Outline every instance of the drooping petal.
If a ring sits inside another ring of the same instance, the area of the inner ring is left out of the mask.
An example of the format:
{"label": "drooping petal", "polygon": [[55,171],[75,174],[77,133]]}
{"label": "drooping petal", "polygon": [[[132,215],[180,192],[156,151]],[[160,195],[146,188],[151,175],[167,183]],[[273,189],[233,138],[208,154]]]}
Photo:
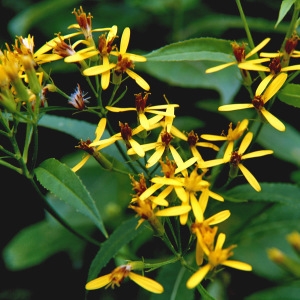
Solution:
{"label": "drooping petal", "polygon": [[95,134],[95,141],[101,140],[100,139],[102,136],[104,132],[106,126],[107,120],[106,118],[101,118],[96,129]]}
{"label": "drooping petal", "polygon": [[194,194],[191,194],[190,197],[190,201],[195,218],[197,222],[202,223],[204,219],[203,213],[200,205]]}
{"label": "drooping petal", "polygon": [[275,76],[272,74],[270,74],[262,80],[258,86],[256,90],[255,95],[258,96],[262,95],[264,91],[269,83],[273,78]]}
{"label": "drooping petal", "polygon": [[153,293],[159,294],[163,293],[164,289],[162,285],[152,279],[149,278],[132,272],[129,272],[128,277],[132,280],[137,284],[143,288]]}
{"label": "drooping petal", "polygon": [[261,111],[261,112],[265,118],[270,124],[272,126],[279,131],[285,131],[285,126],[281,121],[268,111],[267,110],[263,108]]}
{"label": "drooping petal", "polygon": [[148,83],[140,76],[138,74],[127,68],[126,71],[126,72],[131,78],[135,80],[137,84],[145,90],[148,91],[150,90],[150,87]]}
{"label": "drooping petal", "polygon": [[133,139],[132,138],[128,140],[128,141],[133,149],[134,149],[135,153],[137,153],[140,157],[144,157],[145,155],[145,153],[143,149],[139,143]]}
{"label": "drooping petal", "polygon": [[223,158],[221,159],[216,159],[205,161],[204,162],[199,164],[200,168],[204,169],[212,167],[218,165],[225,163],[224,159]]}
{"label": "drooping petal", "polygon": [[245,271],[250,271],[252,270],[252,266],[246,263],[238,261],[232,260],[226,260],[220,264],[222,264],[222,265],[226,266],[240,270]]}
{"label": "drooping petal", "polygon": [[81,167],[82,169],[82,167],[88,160],[91,156],[92,155],[86,154],[82,160],[76,165],[72,168],[73,173],[74,172],[77,172]]}
{"label": "drooping petal", "polygon": [[156,148],[156,150],[150,157],[147,162],[146,167],[146,168],[150,168],[151,167],[156,163],[157,163],[162,156],[165,150],[165,146],[161,145],[160,146]]}
{"label": "drooping petal", "polygon": [[205,277],[208,273],[211,267],[208,263],[207,265],[206,265],[202,267],[191,276],[188,280],[186,284],[187,288],[192,289],[196,287]]}
{"label": "drooping petal", "polygon": [[244,165],[240,163],[238,166],[241,171],[242,172],[246,179],[253,188],[258,192],[262,191],[261,190],[261,188],[258,182],[254,176],[252,174]]}
{"label": "drooping petal", "polygon": [[93,290],[101,288],[105,286],[111,282],[111,274],[107,274],[107,275],[102,276],[91,281],[87,283],[85,287],[87,291],[88,290]]}
{"label": "drooping petal", "polygon": [[151,196],[153,194],[164,185],[162,184],[156,183],[154,184],[148,188],[141,194],[139,198],[141,199],[139,200],[144,200]]}

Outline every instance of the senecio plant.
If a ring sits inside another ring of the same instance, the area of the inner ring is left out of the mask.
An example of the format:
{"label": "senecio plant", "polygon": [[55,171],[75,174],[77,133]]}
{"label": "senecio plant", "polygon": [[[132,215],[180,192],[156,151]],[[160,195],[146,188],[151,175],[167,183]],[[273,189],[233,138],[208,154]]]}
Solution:
{"label": "senecio plant", "polygon": [[[236,1],[246,33],[245,41],[198,38],[174,43],[148,53],[132,53],[130,49],[131,32],[129,26],[120,31],[117,24],[103,28],[93,28],[93,18],[98,18],[80,7],[73,10],[75,24],[68,26],[68,33],[58,33],[36,51],[33,36],[17,36],[13,44],[6,43],[0,54],[1,93],[0,97],[1,153],[0,164],[26,177],[44,202],[51,230],[60,232],[62,241],[69,234],[63,247],[75,258],[90,243],[98,248],[82,287],[86,294],[108,292],[107,288],[123,288],[129,279],[147,291],[142,295],[163,294],[165,299],[184,299],[213,299],[217,296],[214,287],[219,281],[226,290],[226,281],[221,274],[228,274],[230,268],[257,274],[271,278],[268,268],[289,269],[289,285],[300,280],[300,263],[293,261],[287,249],[278,250],[276,244],[261,245],[260,251],[254,246],[264,227],[264,217],[270,223],[285,211],[287,205],[293,203],[295,209],[288,211],[294,223],[290,229],[293,247],[299,255],[299,185],[258,181],[259,174],[252,171],[251,163],[259,158],[261,169],[269,168],[271,172],[282,172],[274,166],[266,165],[263,158],[279,154],[281,148],[289,152],[289,133],[292,129],[272,109],[274,103],[280,100],[287,106],[300,107],[299,98],[300,87],[296,80],[300,70],[297,32],[300,0],[282,2],[276,27],[290,11],[291,19],[281,44],[264,52],[272,39],[267,36],[255,45],[240,2]],[[220,128],[219,132],[197,132],[197,128],[187,130],[180,128],[180,122],[176,123],[176,112],[189,108],[175,103],[162,91],[160,99],[152,99],[151,80],[145,80],[138,71],[151,69],[152,64],[165,63],[179,64],[185,60],[208,63],[202,76],[218,81],[234,70],[233,77],[248,96],[243,99],[232,98],[214,107],[229,118],[228,128]],[[70,159],[49,158],[37,165],[39,154],[38,134],[39,125],[71,133],[78,139]],[[73,65],[81,75],[82,82],[74,82],[74,93],[68,94],[62,90],[62,84],[53,79],[51,66],[54,62],[65,66]],[[13,269],[13,256],[19,240],[15,239],[4,251],[4,258]],[[51,105],[50,96],[57,93],[67,100],[61,107]],[[92,114],[99,122],[94,124],[75,119],[80,114]],[[152,257],[143,254],[143,246],[159,244]],[[55,117],[53,111],[72,110],[72,118]],[[132,93],[127,86],[128,81],[137,85],[141,92]],[[136,117],[126,122],[121,122],[131,111]],[[280,213],[274,209],[274,204],[282,203]],[[299,164],[299,144],[294,146]],[[273,138],[266,148],[265,136]],[[18,130],[21,125],[26,128],[21,136]],[[252,212],[250,205],[262,204]],[[83,91],[83,82],[90,88]],[[260,261],[251,257],[260,254]],[[61,121],[64,129],[59,128]]]}

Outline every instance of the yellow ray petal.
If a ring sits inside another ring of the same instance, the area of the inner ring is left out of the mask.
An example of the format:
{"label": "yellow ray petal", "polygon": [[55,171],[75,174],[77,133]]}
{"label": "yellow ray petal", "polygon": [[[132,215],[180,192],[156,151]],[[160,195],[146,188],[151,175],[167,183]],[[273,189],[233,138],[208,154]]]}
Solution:
{"label": "yellow ray petal", "polygon": [[238,63],[235,61],[233,62],[231,62],[223,64],[210,68],[205,71],[205,73],[211,73],[222,70],[223,69],[230,66],[235,65]]}
{"label": "yellow ray petal", "polygon": [[239,154],[243,154],[249,146],[251,142],[253,137],[253,133],[252,132],[248,132],[243,139],[240,145],[238,152]]}
{"label": "yellow ray petal", "polygon": [[215,250],[221,250],[225,242],[226,236],[224,233],[220,233],[218,236],[215,247]]}
{"label": "yellow ray petal", "polygon": [[229,210],[224,210],[220,212],[208,218],[207,218],[205,222],[206,222],[210,225],[214,225],[220,223],[229,218],[230,214],[231,214]]}
{"label": "yellow ray petal", "polygon": [[145,90],[148,91],[150,90],[150,87],[148,83],[140,76],[138,74],[127,68],[126,71],[126,72],[131,78],[135,80],[137,84]]}
{"label": "yellow ray petal", "polygon": [[163,293],[164,289],[162,285],[155,281],[147,277],[131,272],[129,272],[128,277],[143,288],[153,293],[159,294]]}
{"label": "yellow ray petal", "polygon": [[92,76],[101,74],[115,67],[117,65],[112,63],[108,65],[103,66],[105,65],[95,66],[91,67],[84,70],[83,73],[86,76]]}
{"label": "yellow ray petal", "polygon": [[256,90],[255,95],[258,96],[262,95],[264,90],[265,90],[270,81],[272,80],[274,76],[273,74],[270,74],[262,80],[258,86]]}
{"label": "yellow ray petal", "polygon": [[186,284],[187,288],[192,289],[196,287],[205,277],[208,273],[210,269],[211,266],[208,264],[202,267],[191,276],[188,280]]}
{"label": "yellow ray petal", "polygon": [[208,134],[202,134],[200,137],[206,140],[213,141],[222,141],[227,140],[227,137],[225,136],[214,135]]}
{"label": "yellow ray petal", "polygon": [[283,85],[285,82],[288,76],[287,73],[281,73],[275,77],[271,82],[264,93],[264,103],[265,103],[275,95]]}
{"label": "yellow ray petal", "polygon": [[244,103],[242,104],[233,104],[223,105],[218,108],[219,111],[227,111],[238,110],[243,109],[252,108],[254,107],[252,103]]}
{"label": "yellow ray petal", "polygon": [[134,150],[140,157],[144,157],[145,155],[145,153],[143,149],[140,144],[133,139],[131,138],[130,140],[129,138],[129,142],[131,146]]}
{"label": "yellow ray petal", "polygon": [[257,151],[256,151],[249,153],[243,155],[242,158],[244,160],[250,158],[258,157],[267,155],[272,154],[275,152],[272,150],[259,150]]}
{"label": "yellow ray petal", "polygon": [[130,28],[128,27],[126,27],[123,31],[120,44],[120,52],[121,54],[125,54],[127,50],[129,44],[130,36]]}
{"label": "yellow ray petal", "polygon": [[191,206],[187,205],[181,205],[179,206],[175,206],[167,208],[160,210],[154,214],[157,216],[177,216],[182,215],[187,213],[191,210]]}
{"label": "yellow ray petal", "polygon": [[250,271],[252,270],[252,266],[246,263],[238,261],[232,260],[227,260],[221,263],[222,265],[237,269],[245,271]]}
{"label": "yellow ray petal", "polygon": [[273,127],[279,131],[285,131],[285,126],[281,121],[268,111],[267,110],[263,108],[261,111],[261,112],[265,118]]}
{"label": "yellow ray petal", "polygon": [[252,55],[256,53],[264,47],[270,40],[270,38],[266,38],[261,42],[248,53],[245,57],[246,59],[252,56]]}
{"label": "yellow ray petal", "polygon": [[252,174],[244,165],[240,163],[238,166],[241,171],[249,183],[256,191],[260,192],[261,190],[261,188],[258,182],[254,176]]}
{"label": "yellow ray petal", "polygon": [[88,290],[93,290],[101,288],[105,286],[111,282],[111,274],[107,274],[107,275],[102,276],[91,281],[87,283],[85,287],[87,291]]}
{"label": "yellow ray petal", "polygon": [[79,163],[72,168],[72,169],[73,172],[77,172],[81,167],[82,169],[82,167],[88,160],[88,159],[92,156],[87,154]]}

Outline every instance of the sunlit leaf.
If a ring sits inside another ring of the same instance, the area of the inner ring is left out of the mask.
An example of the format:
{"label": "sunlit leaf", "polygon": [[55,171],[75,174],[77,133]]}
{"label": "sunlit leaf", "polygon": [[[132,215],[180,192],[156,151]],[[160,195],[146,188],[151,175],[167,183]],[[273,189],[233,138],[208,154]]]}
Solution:
{"label": "sunlit leaf", "polygon": [[290,10],[292,5],[294,4],[296,0],[283,0],[281,4],[277,21],[274,27],[276,28],[278,25],[283,19],[289,11]]}
{"label": "sunlit leaf", "polygon": [[278,94],[278,98],[283,102],[287,104],[295,107],[300,108],[300,85],[298,84],[288,84],[284,86],[284,87]]}

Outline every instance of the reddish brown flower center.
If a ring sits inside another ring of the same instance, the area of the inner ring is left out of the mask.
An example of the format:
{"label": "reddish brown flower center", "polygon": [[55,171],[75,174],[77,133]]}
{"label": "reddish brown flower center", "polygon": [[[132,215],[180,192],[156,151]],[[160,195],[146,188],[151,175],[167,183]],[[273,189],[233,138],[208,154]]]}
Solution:
{"label": "reddish brown flower center", "polygon": [[187,137],[187,141],[190,146],[195,146],[199,139],[198,135],[194,133],[193,129],[192,131],[189,132]]}
{"label": "reddish brown flower center", "polygon": [[232,152],[230,160],[230,162],[233,166],[237,166],[241,161],[242,159],[242,155],[240,155],[237,151],[233,151],[235,152]]}
{"label": "reddish brown flower center", "polygon": [[264,103],[262,97],[263,96],[258,95],[254,97],[252,101],[253,106],[259,111],[264,107]]}
{"label": "reddish brown flower center", "polygon": [[165,146],[168,146],[173,138],[168,132],[165,132],[161,134],[161,138],[162,142]]}
{"label": "reddish brown flower center", "polygon": [[285,52],[289,55],[294,51],[298,43],[299,37],[296,35],[294,35],[286,41],[285,48]]}
{"label": "reddish brown flower center", "polygon": [[232,42],[232,45],[233,53],[238,63],[243,62],[245,59],[245,44],[240,45],[234,42],[233,44]]}
{"label": "reddish brown flower center", "polygon": [[135,97],[135,102],[136,108],[138,113],[143,113],[145,109],[148,98],[148,97],[150,93],[145,93],[144,97],[142,97],[142,93],[139,93],[134,95]]}
{"label": "reddish brown flower center", "polygon": [[132,131],[131,127],[129,127],[128,123],[123,124],[122,122],[119,122],[119,125],[121,129],[121,135],[123,139],[123,140],[128,141],[130,138],[131,140],[132,135]]}
{"label": "reddish brown flower center", "polygon": [[134,68],[134,64],[132,60],[128,59],[127,57],[123,58],[122,59],[122,55],[119,55],[118,57],[118,61],[115,70],[118,73],[124,73],[127,69]]}
{"label": "reddish brown flower center", "polygon": [[271,74],[274,74],[275,75],[280,73],[281,71],[281,67],[282,69],[281,64],[280,57],[275,57],[275,59],[274,57],[269,65],[269,69],[270,67]]}

